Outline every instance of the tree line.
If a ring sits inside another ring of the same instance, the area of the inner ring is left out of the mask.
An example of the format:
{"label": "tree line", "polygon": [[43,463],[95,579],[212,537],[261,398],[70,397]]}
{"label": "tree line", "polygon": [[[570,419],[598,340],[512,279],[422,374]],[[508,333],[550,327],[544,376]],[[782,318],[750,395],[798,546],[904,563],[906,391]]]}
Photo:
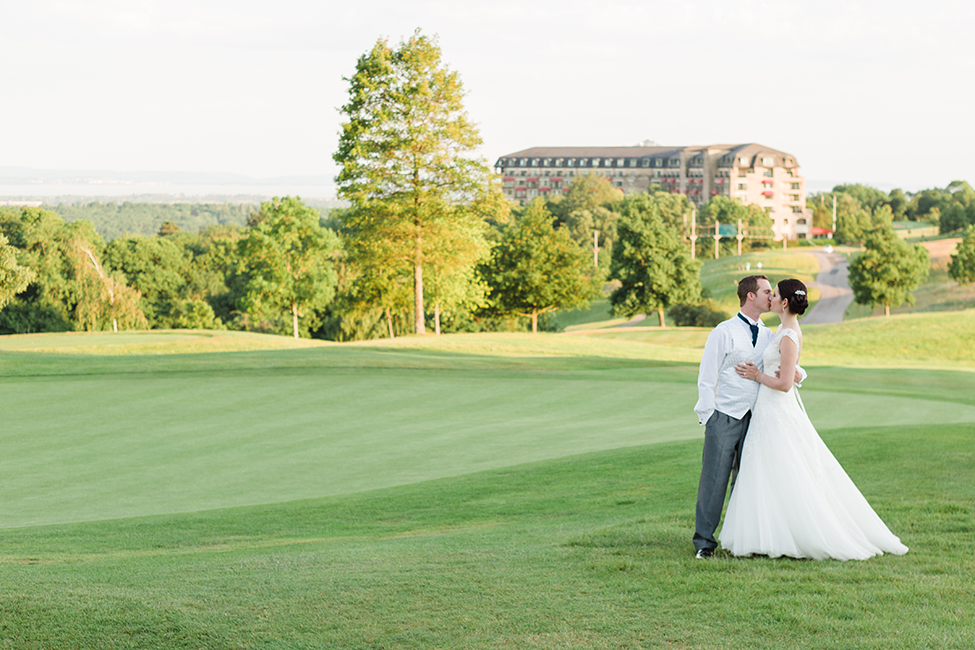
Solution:
{"label": "tree line", "polygon": [[[244,208],[193,233],[166,219],[153,235],[101,235],[87,219],[71,220],[39,208],[0,208],[0,333],[139,328],[237,329],[345,341],[417,333],[541,329],[552,311],[585,306],[612,280],[610,302],[615,315],[626,316],[656,312],[663,327],[667,311],[677,325],[709,325],[726,316],[708,308],[700,285],[700,261],[712,248],[705,245],[693,254],[687,235],[691,206],[685,196],[662,191],[627,196],[597,175],[576,177],[562,196],[536,199],[522,208],[508,203],[486,162],[471,156],[481,138],[463,109],[463,91],[458,75],[442,64],[438,42],[417,32],[394,47],[382,39],[358,60],[349,85],[338,148],[333,157],[338,164],[337,193],[349,206],[323,214],[295,197],[275,198],[244,214]],[[843,235],[883,250],[863,273],[880,287],[857,298],[895,304],[918,285],[922,261],[912,246],[899,258],[890,225],[896,211],[891,196],[858,185],[834,188],[845,206]],[[770,246],[771,219],[761,208],[714,196],[696,215],[698,227],[741,221],[752,236],[749,247]],[[951,191],[923,214],[947,214],[972,191],[966,184]],[[883,270],[887,261],[905,257],[912,269]],[[894,278],[899,290],[883,291]]]}
{"label": "tree line", "polygon": [[941,234],[959,233],[975,223],[975,191],[967,181],[953,181],[944,189],[932,188],[909,194],[897,188],[887,193],[875,188],[859,184],[837,185],[830,192],[814,193],[807,196],[807,207],[812,208],[815,227],[833,230],[833,208],[835,200],[836,212],[836,224],[834,239],[839,243],[858,243],[863,241],[872,229],[886,222],[906,221],[932,224],[938,227]]}

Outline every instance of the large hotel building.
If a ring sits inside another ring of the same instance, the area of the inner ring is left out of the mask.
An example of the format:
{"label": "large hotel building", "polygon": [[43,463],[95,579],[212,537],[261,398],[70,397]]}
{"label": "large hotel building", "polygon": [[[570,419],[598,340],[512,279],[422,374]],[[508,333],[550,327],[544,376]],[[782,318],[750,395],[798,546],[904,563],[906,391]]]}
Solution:
{"label": "large hotel building", "polygon": [[503,176],[504,191],[507,199],[523,204],[535,197],[561,194],[576,176],[596,173],[606,177],[616,187],[627,193],[645,192],[653,185],[668,191],[685,194],[692,204],[699,208],[713,196],[725,196],[746,204],[755,204],[765,209],[772,219],[775,240],[809,238],[812,232],[812,214],[805,206],[805,184],[794,156],[762,145],[750,144],[679,147],[644,146],[620,147],[535,147],[500,157],[496,164],[497,172]]}

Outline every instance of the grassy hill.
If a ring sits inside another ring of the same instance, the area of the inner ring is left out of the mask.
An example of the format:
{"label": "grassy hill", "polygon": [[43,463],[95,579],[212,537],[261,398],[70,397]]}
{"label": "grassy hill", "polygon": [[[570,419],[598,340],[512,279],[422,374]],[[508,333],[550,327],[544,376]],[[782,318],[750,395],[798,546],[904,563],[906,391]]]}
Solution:
{"label": "grassy hill", "polygon": [[[809,284],[814,279],[820,268],[817,259],[804,248],[785,251],[767,251],[704,261],[701,271],[702,286],[714,307],[731,315],[736,312],[739,306],[737,295],[737,280],[748,274],[765,274],[774,281],[786,278],[797,278]],[[577,309],[557,313],[552,317],[557,327],[566,331],[574,331],[621,326],[630,319],[612,317],[609,298],[601,298],[592,302],[588,309]],[[653,312],[639,326],[659,326],[659,317]],[[810,290],[810,300],[814,302],[819,299],[818,289]],[[777,317],[766,315],[766,322],[777,322]]]}
{"label": "grassy hill", "polygon": [[851,563],[729,558],[702,563],[692,560],[690,538],[703,432],[694,419],[696,366],[691,339],[622,340],[561,335],[411,337],[369,344],[302,344],[280,337],[199,332],[0,337],[0,504],[0,647],[227,648],[783,648],[962,648],[971,646],[975,601],[966,579],[973,569],[975,365],[951,354],[931,355],[925,368],[892,368],[891,341],[929,340],[919,315],[890,318],[891,329],[866,336],[867,320],[824,329],[817,345],[842,349],[852,367],[813,366],[802,399],[827,442],[886,522],[911,548],[909,555]]}

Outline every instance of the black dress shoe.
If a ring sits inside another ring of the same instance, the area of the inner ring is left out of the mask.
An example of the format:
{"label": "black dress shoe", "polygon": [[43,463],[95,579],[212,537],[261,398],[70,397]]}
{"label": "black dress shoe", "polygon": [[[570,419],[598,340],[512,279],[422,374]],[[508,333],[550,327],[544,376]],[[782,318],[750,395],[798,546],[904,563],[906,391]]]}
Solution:
{"label": "black dress shoe", "polygon": [[699,550],[698,550],[695,556],[695,559],[710,559],[713,555],[713,549],[704,548]]}

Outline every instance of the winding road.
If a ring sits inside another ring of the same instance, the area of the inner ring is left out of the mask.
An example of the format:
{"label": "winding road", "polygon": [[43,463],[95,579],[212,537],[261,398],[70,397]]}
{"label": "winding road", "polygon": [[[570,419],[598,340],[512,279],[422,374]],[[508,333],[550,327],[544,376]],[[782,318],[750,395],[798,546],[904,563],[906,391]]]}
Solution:
{"label": "winding road", "polygon": [[815,280],[810,286],[821,290],[821,297],[810,312],[802,319],[802,324],[835,323],[843,321],[845,311],[853,301],[853,294],[848,283],[848,261],[845,255],[820,251],[810,251],[820,261],[821,269]]}

